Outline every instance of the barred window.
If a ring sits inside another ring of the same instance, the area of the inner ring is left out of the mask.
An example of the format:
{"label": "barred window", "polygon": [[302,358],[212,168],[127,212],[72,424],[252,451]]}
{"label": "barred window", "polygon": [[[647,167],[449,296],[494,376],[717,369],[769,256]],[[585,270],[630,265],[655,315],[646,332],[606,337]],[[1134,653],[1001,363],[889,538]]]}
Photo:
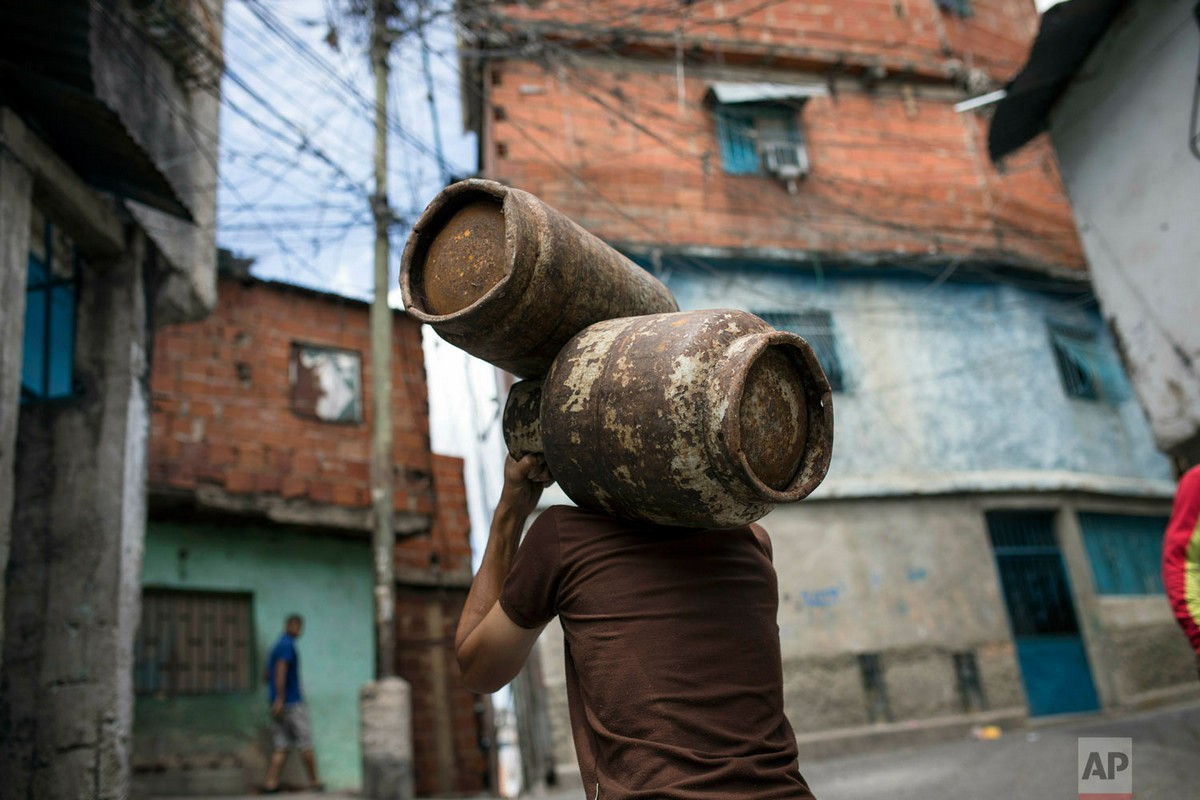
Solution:
{"label": "barred window", "polygon": [[250,647],[251,621],[251,594],[185,591],[147,588],[143,592],[142,617],[135,648],[135,686],[137,693],[162,695],[234,693],[248,691],[254,686]]}
{"label": "barred window", "polygon": [[798,334],[808,342],[825,372],[833,392],[843,391],[845,385],[843,369],[839,358],[835,334],[830,313],[826,311],[812,310],[801,312],[754,312],[761,318],[776,329],[789,331]]}
{"label": "barred window", "polygon": [[1093,513],[1079,513],[1080,524],[1097,594],[1111,595],[1160,595],[1164,591],[1161,574],[1162,541],[1168,522],[1166,516]]}
{"label": "barred window", "polygon": [[1113,355],[1105,351],[1095,333],[1052,321],[1049,325],[1050,339],[1064,390],[1069,397],[1115,404],[1125,399],[1126,394],[1120,366]]}

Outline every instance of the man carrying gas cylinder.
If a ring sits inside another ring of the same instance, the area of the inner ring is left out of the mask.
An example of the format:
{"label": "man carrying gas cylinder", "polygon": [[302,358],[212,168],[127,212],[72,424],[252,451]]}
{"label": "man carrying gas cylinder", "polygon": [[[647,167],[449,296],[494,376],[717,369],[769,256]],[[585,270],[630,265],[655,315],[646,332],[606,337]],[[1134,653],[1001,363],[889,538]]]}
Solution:
{"label": "man carrying gas cylinder", "polygon": [[778,595],[770,539],[759,525],[710,530],[657,526],[564,506],[554,506],[538,516],[518,548],[522,530],[551,476],[541,457],[532,454],[506,463],[504,484],[481,565],[467,599],[456,637],[456,650],[465,683],[476,692],[494,692],[517,675],[542,629],[557,615],[564,631],[569,709],[581,775],[588,798],[813,798],[798,768],[796,738],[783,710],[781,657],[777,623]]}

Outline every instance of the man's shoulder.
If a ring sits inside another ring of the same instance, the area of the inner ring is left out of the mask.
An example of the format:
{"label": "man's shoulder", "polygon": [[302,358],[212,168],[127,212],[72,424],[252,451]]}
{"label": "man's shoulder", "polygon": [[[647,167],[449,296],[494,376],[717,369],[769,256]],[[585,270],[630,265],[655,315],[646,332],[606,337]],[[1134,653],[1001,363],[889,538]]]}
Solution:
{"label": "man's shoulder", "polygon": [[296,651],[292,638],[285,634],[278,638],[272,648],[272,657],[284,657],[292,654]]}

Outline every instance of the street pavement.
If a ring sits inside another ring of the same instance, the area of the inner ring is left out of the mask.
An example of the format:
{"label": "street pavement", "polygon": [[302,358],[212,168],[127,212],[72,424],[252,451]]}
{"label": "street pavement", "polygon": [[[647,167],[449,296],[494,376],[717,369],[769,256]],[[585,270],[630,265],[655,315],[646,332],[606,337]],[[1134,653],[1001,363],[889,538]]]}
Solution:
{"label": "street pavement", "polygon": [[[995,741],[959,740],[913,748],[906,748],[800,765],[818,800],[1073,800],[1078,797],[1077,770],[1079,737],[1116,737],[1133,739],[1133,786],[1135,800],[1200,800],[1200,703],[1123,716],[1093,716],[1036,723],[1028,727],[1006,731]],[[581,789],[530,795],[545,800],[581,800],[584,796]],[[356,795],[287,793],[288,800],[326,800],[333,797],[349,798]],[[254,800],[254,796],[224,800]]]}
{"label": "street pavement", "polygon": [[1133,739],[1133,787],[1136,800],[1197,800],[1200,796],[1200,704],[1116,718],[1081,718],[1065,723],[1036,725],[1011,731],[994,741],[957,741],[815,763],[801,768],[819,800],[1034,800],[1054,800],[1078,797],[1078,739],[1082,737],[1116,737]]}
{"label": "street pavement", "polygon": [[[800,767],[818,800],[1075,800],[1078,796],[1077,773],[1079,737],[1116,737],[1133,739],[1133,784],[1135,800],[1200,800],[1200,703],[1120,717],[1087,717],[1039,723],[1006,732],[995,741],[959,740],[805,764]],[[546,793],[542,800],[582,800],[582,791]]]}

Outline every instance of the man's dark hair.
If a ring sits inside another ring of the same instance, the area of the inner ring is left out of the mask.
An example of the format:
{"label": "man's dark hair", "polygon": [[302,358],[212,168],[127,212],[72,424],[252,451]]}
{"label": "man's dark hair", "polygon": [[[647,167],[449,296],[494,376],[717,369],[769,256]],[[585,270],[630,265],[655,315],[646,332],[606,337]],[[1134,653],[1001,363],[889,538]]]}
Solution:
{"label": "man's dark hair", "polygon": [[295,622],[303,624],[303,618],[301,615],[293,613],[286,618],[285,625],[289,625]]}

